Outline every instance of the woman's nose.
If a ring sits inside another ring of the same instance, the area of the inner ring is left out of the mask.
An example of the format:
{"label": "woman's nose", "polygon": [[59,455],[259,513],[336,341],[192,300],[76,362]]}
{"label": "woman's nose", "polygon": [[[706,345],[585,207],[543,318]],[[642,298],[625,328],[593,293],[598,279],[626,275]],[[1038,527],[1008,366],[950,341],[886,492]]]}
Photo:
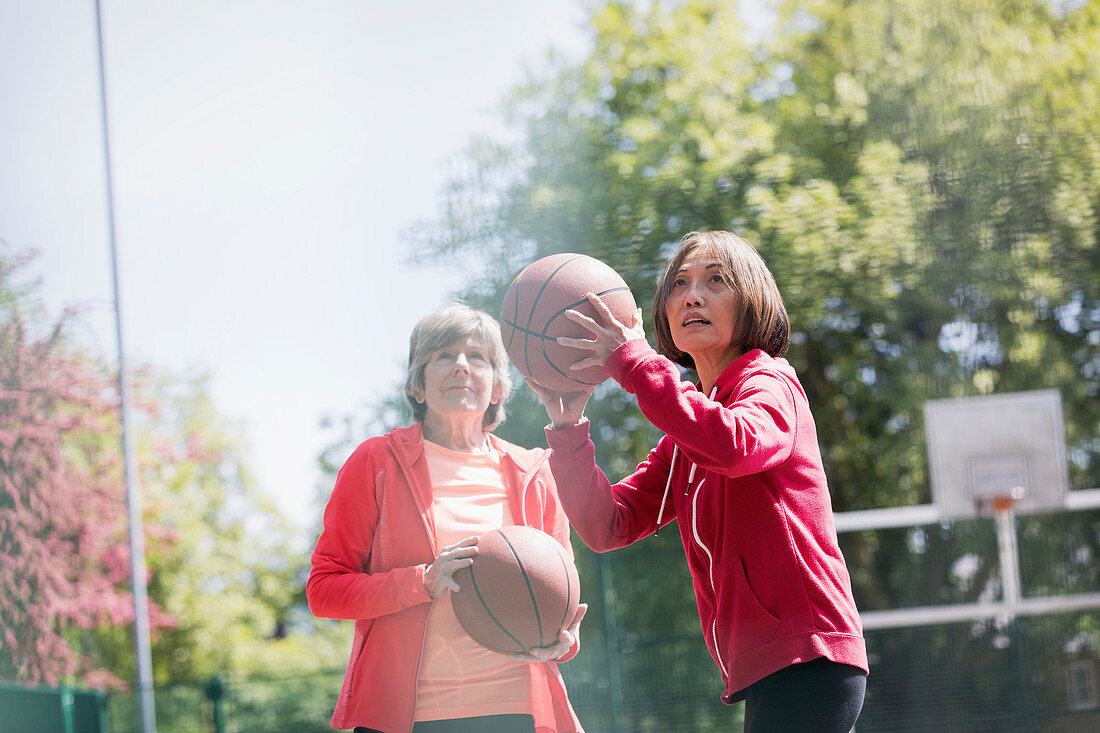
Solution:
{"label": "woman's nose", "polygon": [[687,290],[685,305],[688,307],[697,307],[702,305],[703,301],[702,295],[695,284],[691,284]]}
{"label": "woman's nose", "polygon": [[469,363],[467,358],[465,354],[459,354],[456,359],[455,364],[455,370],[469,372],[470,370]]}

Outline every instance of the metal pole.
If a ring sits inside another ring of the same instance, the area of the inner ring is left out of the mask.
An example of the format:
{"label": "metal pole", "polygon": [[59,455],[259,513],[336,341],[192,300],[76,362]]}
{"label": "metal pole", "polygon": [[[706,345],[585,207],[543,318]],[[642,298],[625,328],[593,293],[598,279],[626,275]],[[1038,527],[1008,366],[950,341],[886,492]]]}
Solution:
{"label": "metal pole", "polygon": [[134,643],[137,668],[142,731],[152,733],[156,731],[146,574],[145,548],[140,487],[136,467],[136,453],[131,429],[131,395],[127,378],[121,312],[118,259],[116,241],[113,188],[104,55],[103,30],[100,0],[95,0],[95,17],[104,156],[108,232],[114,301],[115,333],[118,358],[118,387],[120,399],[122,443],[129,522],[129,538],[131,554],[131,575],[134,610]]}
{"label": "metal pole", "polygon": [[995,516],[997,532],[999,557],[1001,568],[1003,587],[1003,599],[1010,617],[1015,617],[1020,601],[1020,590],[1021,584],[1017,540],[1014,517],[1015,513],[1010,503],[1007,507],[996,507]]}
{"label": "metal pole", "polygon": [[612,581],[609,554],[601,553],[596,555],[596,565],[602,605],[602,630],[604,641],[604,649],[608,665],[610,733],[620,733],[625,717],[622,702],[622,668],[616,618],[616,605],[612,600]]}
{"label": "metal pole", "polygon": [[206,690],[207,697],[211,700],[213,709],[213,715],[214,733],[225,733],[226,730],[224,708],[225,687],[225,680],[219,675],[215,675],[210,681]]}

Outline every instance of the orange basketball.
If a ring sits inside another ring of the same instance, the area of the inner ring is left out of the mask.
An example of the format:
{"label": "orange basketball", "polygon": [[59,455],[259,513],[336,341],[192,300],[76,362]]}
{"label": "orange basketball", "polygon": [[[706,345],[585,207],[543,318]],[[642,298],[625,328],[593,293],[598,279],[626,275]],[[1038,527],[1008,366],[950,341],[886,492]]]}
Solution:
{"label": "orange basketball", "polygon": [[564,253],[541,258],[522,270],[506,291],[502,305],[500,323],[502,337],[510,359],[524,376],[545,388],[564,392],[581,390],[602,383],[607,377],[600,367],[592,367],[579,371],[570,371],[570,365],[592,354],[588,351],[560,345],[556,340],[559,336],[587,338],[591,332],[564,316],[567,310],[576,310],[598,321],[595,310],[585,296],[589,291],[599,295],[619,321],[631,325],[637,305],[624,279],[612,268],[599,260],[582,254]]}
{"label": "orange basketball", "polygon": [[468,634],[481,645],[494,651],[521,654],[531,648],[546,646],[557,642],[560,631],[572,622],[578,607],[580,586],[576,567],[566,550],[551,536],[537,529],[525,526],[507,526],[480,536],[473,564],[454,573],[454,578],[462,590],[451,595],[452,603],[457,618]]}

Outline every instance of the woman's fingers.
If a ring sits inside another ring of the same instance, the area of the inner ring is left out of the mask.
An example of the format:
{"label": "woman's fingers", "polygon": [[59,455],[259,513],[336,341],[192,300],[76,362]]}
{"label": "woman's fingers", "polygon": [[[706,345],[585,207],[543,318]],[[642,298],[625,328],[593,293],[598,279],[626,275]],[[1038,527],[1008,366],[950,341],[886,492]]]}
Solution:
{"label": "woman's fingers", "polygon": [[608,305],[598,296],[593,293],[588,293],[587,297],[596,312],[597,319],[591,318],[575,310],[566,311],[566,316],[575,322],[585,327],[592,334],[592,338],[588,339],[562,336],[557,338],[557,343],[570,347],[595,352],[596,363],[583,366],[576,364],[571,368],[578,369],[597,364],[602,365],[606,360],[606,356],[624,342],[634,339],[645,338],[641,308],[636,308],[631,317],[629,326],[619,321]]}
{"label": "woman's fingers", "polygon": [[478,552],[477,544],[478,536],[472,536],[462,539],[457,543],[444,547],[434,562],[429,565],[424,574],[424,585],[430,596],[434,598],[438,597],[448,590],[459,592],[461,587],[453,578],[453,574],[464,567],[469,567],[473,562],[473,558]]}
{"label": "woman's fingers", "polygon": [[599,296],[594,293],[590,292],[587,295],[588,300],[593,306],[601,317],[605,325],[612,325],[619,322],[610,309]]}
{"label": "woman's fingers", "polygon": [[564,336],[560,336],[555,339],[557,343],[561,345],[584,350],[590,350],[596,347],[598,343],[596,339],[588,339]]}
{"label": "woman's fingers", "polygon": [[573,647],[579,638],[579,626],[588,608],[587,603],[582,603],[578,607],[569,627],[560,631],[558,639],[555,643],[542,647],[534,647],[523,653],[505,653],[513,661],[528,663],[534,662],[539,663],[557,659],[568,653]]}
{"label": "woman's fingers", "polygon": [[570,309],[565,312],[566,317],[575,322],[583,326],[594,334],[598,334],[601,330],[603,326],[591,317],[585,315],[579,311]]}
{"label": "woman's fingers", "polygon": [[[459,552],[460,554],[472,547],[476,547],[478,540],[478,536],[469,536],[452,545],[444,547],[440,554],[451,552]],[[476,548],[474,552],[476,553]]]}
{"label": "woman's fingers", "polygon": [[569,368],[572,371],[579,371],[587,369],[591,367],[602,367],[606,360],[606,358],[601,359],[599,356],[594,356],[572,363]]}
{"label": "woman's fingers", "polygon": [[567,628],[575,637],[578,633],[580,624],[584,617],[588,609],[588,603],[580,603],[571,623]]}

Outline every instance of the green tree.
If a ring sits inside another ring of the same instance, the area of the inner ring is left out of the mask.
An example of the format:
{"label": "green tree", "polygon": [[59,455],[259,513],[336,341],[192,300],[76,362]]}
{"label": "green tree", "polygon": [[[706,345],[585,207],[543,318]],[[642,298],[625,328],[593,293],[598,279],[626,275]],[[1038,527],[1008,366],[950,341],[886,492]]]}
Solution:
{"label": "green tree", "polygon": [[[681,234],[694,229],[733,229],[756,243],[781,283],[795,329],[789,355],[810,394],[837,511],[929,502],[922,408],[927,399],[1055,387],[1063,396],[1072,487],[1100,487],[1100,252],[1097,242],[1100,195],[1100,2],[1060,5],[1038,0],[895,0],[783,2],[772,37],[748,40],[733,3],[686,0],[672,3],[609,2],[592,10],[593,50],[579,66],[563,66],[517,91],[510,108],[523,145],[512,148],[479,139],[447,192],[441,218],[418,229],[423,260],[461,265],[472,278],[463,295],[495,312],[514,273],[535,258],[562,250],[592,254],[620,270],[642,305],[650,300],[661,261]],[[963,580],[955,563],[972,552],[988,558],[992,539],[987,529],[958,525],[846,536],[846,549],[864,608],[975,599],[995,581],[988,563]],[[615,477],[630,470],[656,438],[620,389],[599,388],[590,405],[601,467]],[[533,444],[545,419],[537,402],[521,392],[501,433]],[[654,553],[616,553],[611,568],[616,579],[645,577]],[[668,617],[641,605],[628,626],[663,629]],[[1081,552],[1096,557],[1097,537],[1084,531]],[[685,600],[678,577],[657,592]]]}
{"label": "green tree", "polygon": [[[0,252],[0,542],[0,677],[34,685],[66,682],[105,687],[123,688],[127,677],[116,668],[110,645],[102,643],[104,631],[127,628],[133,620],[125,506],[118,438],[118,412],[109,371],[65,340],[65,320],[50,324],[35,299],[34,288],[18,286],[19,272],[30,256]],[[155,602],[149,604],[154,631],[171,623]]]}
{"label": "green tree", "polygon": [[[158,683],[209,679],[212,674],[239,675],[251,672],[290,671],[300,666],[288,659],[290,649],[305,652],[303,641],[290,627],[295,608],[304,603],[304,581],[309,557],[293,549],[298,532],[257,484],[248,467],[248,448],[240,428],[223,416],[209,395],[208,376],[179,377],[148,375],[138,384],[137,393],[150,407],[138,430],[141,472],[148,514],[169,540],[150,553],[149,562],[154,574],[149,591],[177,621],[173,627],[160,635],[152,650]],[[339,663],[331,654],[303,653],[299,661],[304,668],[315,669],[319,660],[331,668]]]}
{"label": "green tree", "polygon": [[[18,271],[28,258],[0,250],[0,599],[0,677],[28,684],[70,683],[122,689],[135,677],[132,635],[133,611],[116,382],[109,365],[74,345],[66,335],[78,312],[54,324],[38,304],[34,286],[19,286]],[[135,384],[134,422],[143,502],[155,683],[202,682],[217,672],[234,679],[253,674],[329,671],[346,661],[346,638],[336,628],[301,621],[308,557],[294,549],[297,533],[249,474],[247,448],[239,427],[223,417],[210,397],[207,377],[173,377],[146,366],[130,376]]]}

